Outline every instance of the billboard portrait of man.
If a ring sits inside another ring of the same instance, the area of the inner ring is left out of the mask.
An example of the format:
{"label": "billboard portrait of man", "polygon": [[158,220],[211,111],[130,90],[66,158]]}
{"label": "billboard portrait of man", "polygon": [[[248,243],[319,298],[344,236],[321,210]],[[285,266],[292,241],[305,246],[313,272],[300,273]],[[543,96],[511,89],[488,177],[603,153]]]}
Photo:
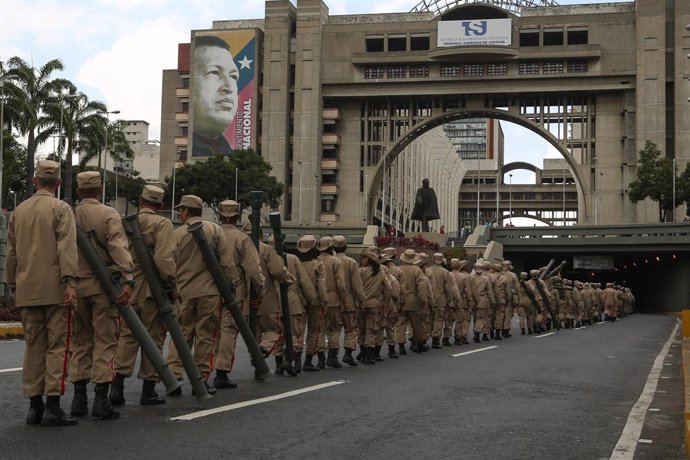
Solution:
{"label": "billboard portrait of man", "polygon": [[222,32],[214,34],[195,36],[192,60],[193,82],[192,101],[192,157],[207,157],[219,154],[229,155],[237,149],[254,147],[253,137],[254,113],[253,103],[254,95],[254,35],[249,36],[235,32]]}

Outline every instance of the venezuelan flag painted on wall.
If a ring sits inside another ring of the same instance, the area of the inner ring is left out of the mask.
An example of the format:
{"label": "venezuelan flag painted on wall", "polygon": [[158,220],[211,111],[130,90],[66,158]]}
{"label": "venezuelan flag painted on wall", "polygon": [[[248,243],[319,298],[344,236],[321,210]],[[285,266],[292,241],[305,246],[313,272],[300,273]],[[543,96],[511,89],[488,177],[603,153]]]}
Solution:
{"label": "venezuelan flag painted on wall", "polygon": [[[230,54],[232,55],[239,74],[237,81],[237,88],[236,113],[228,128],[223,135],[232,150],[256,148],[257,99],[255,78],[258,74],[257,43],[256,30],[234,30],[232,31],[198,31],[195,37],[211,35],[224,41],[229,47]],[[198,149],[194,149],[193,156],[200,156],[194,152]],[[192,65],[194,58],[194,53],[192,53]]]}

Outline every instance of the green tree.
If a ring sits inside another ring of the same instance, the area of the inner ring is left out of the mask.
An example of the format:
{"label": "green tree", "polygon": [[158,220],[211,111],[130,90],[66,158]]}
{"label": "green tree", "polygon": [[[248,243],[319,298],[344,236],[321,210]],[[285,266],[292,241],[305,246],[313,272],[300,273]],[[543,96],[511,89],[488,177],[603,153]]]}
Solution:
{"label": "green tree", "polygon": [[21,194],[24,189],[27,178],[26,169],[26,148],[21,144],[17,140],[7,129],[4,132],[3,157],[3,165],[2,188],[8,192],[3,194],[3,200],[2,207],[12,208],[14,202],[15,194],[19,201]]}
{"label": "green tree", "polygon": [[99,169],[110,164],[113,170],[115,162],[133,158],[134,153],[126,139],[123,129],[126,125],[126,121],[122,120],[116,120],[108,123],[108,134],[107,138],[108,148],[108,156],[111,161],[105,160],[103,165],[101,164],[102,156],[101,154],[105,147],[105,133],[106,119],[103,115],[101,128],[94,131],[94,135],[89,137],[85,137],[80,145],[80,150],[83,154],[80,160],[80,169],[84,169],[86,164],[93,159],[98,158],[98,167]]}
{"label": "green tree", "polygon": [[[6,72],[6,92],[10,114],[9,120],[19,133],[27,138],[26,172],[28,177],[32,177],[34,173],[35,154],[38,146],[46,142],[54,129],[53,122],[42,118],[42,112],[51,98],[70,85],[67,79],[50,79],[54,72],[63,70],[63,63],[58,59],[49,61],[38,69],[16,56],[9,59]],[[25,188],[25,197],[33,194],[33,187],[30,181],[26,181]]]}
{"label": "green tree", "polygon": [[[672,159],[663,155],[655,143],[648,140],[639,154],[636,178],[630,183],[628,195],[631,202],[636,203],[648,198],[659,203],[659,217],[660,223],[669,220],[673,210],[673,163]],[[687,188],[687,179],[690,175],[690,171],[686,174],[679,176],[675,173],[676,195],[676,207],[688,198],[684,195]]]}
{"label": "green tree", "polygon": [[[283,185],[270,175],[271,167],[263,158],[252,150],[236,150],[231,156],[218,155],[192,164],[188,163],[178,168],[175,174],[175,196],[171,198],[176,204],[182,195],[191,194],[200,196],[216,213],[220,202],[226,199],[234,199],[235,189],[235,170],[237,167],[239,180],[237,185],[238,195],[238,201],[244,209],[250,207],[250,191],[263,190],[263,203],[274,209],[280,204],[283,192]],[[168,197],[172,189],[172,177],[166,177],[165,181],[168,186]]]}

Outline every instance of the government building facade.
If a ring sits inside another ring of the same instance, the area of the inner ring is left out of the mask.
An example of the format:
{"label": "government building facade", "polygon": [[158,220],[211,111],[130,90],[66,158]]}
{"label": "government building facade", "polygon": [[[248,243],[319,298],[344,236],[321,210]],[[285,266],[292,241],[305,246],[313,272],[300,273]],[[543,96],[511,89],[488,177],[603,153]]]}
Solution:
{"label": "government building facade", "polygon": [[[432,230],[456,231],[468,224],[506,217],[513,190],[503,177],[518,165],[503,164],[503,140],[500,128],[488,130],[496,120],[516,123],[542,136],[563,155],[563,161],[544,173],[538,170],[538,183],[524,195],[538,197],[540,188],[553,187],[537,216],[550,224],[611,224],[656,222],[659,214],[656,202],[631,203],[627,196],[629,184],[636,176],[638,154],[647,140],[652,141],[683,170],[690,159],[690,30],[690,1],[638,0],[634,2],[561,6],[547,0],[422,1],[412,12],[356,15],[330,15],[327,4],[319,0],[272,0],[265,3],[265,18],[250,20],[215,21],[211,29],[191,31],[190,43],[178,44],[178,68],[163,71],[161,154],[160,177],[170,176],[175,166],[241,148],[254,148],[273,168],[273,175],[286,186],[280,212],[292,224],[349,226],[373,224],[409,231],[418,229],[410,220],[415,191],[427,177],[439,197],[442,219],[432,222]],[[215,45],[209,37],[221,38],[234,61],[234,87],[226,92],[235,99],[233,119],[219,138],[202,131],[201,83],[205,77],[199,49]],[[492,138],[484,140],[485,154],[461,151],[462,141],[447,134],[483,121]],[[676,209],[676,220],[683,220],[685,206]],[[493,182],[480,179],[493,173]]]}

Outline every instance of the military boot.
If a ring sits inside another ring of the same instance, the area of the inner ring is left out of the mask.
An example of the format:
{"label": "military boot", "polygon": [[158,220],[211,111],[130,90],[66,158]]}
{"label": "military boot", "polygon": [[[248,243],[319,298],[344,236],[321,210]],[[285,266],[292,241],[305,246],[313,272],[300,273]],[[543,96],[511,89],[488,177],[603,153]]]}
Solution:
{"label": "military boot", "polygon": [[[109,396],[110,402],[113,406],[120,406],[125,404],[124,391],[124,381],[126,377],[122,374],[117,373],[112,383]],[[74,413],[71,415],[75,415]]]}
{"label": "military boot", "polygon": [[374,361],[379,362],[385,361],[383,360],[385,359],[380,356],[381,345],[377,345],[374,349],[373,357]]}
{"label": "military boot", "polygon": [[95,396],[92,407],[91,413],[92,417],[104,420],[109,419],[115,419],[119,418],[119,413],[113,410],[113,409],[108,398],[108,391],[109,383],[97,383],[95,389]]}
{"label": "military boot", "polygon": [[372,365],[376,364],[376,362],[373,358],[373,354],[375,353],[375,349],[372,347],[365,347],[362,359],[362,364],[367,365]]}
{"label": "military boot", "polygon": [[320,369],[312,363],[313,358],[313,354],[311,354],[307,353],[305,357],[304,365],[302,369],[305,372],[316,372]]}
{"label": "military boot", "polygon": [[461,338],[461,344],[466,345],[470,344],[469,343],[468,339],[466,339],[468,338],[464,336],[462,337]]}
{"label": "military boot", "polygon": [[360,344],[359,346],[359,350],[360,350],[356,357],[357,362],[358,361],[362,361],[363,357],[364,359],[365,352],[365,348],[363,344]]}
{"label": "military boot", "polygon": [[284,374],[283,361],[283,356],[275,356],[274,358],[275,360],[276,368],[274,372],[277,375],[282,375]]}
{"label": "military boot", "polygon": [[480,343],[481,341],[480,337],[480,333],[478,332],[474,332],[473,342],[474,341],[476,343]]}
{"label": "military boot", "polygon": [[326,362],[326,365],[337,369],[342,368],[342,364],[340,363],[338,359],[338,355],[339,349],[337,348],[329,348],[328,353],[328,358]]}
{"label": "military boot", "polygon": [[74,383],[74,396],[71,405],[71,410],[70,412],[72,416],[77,417],[84,416],[88,414],[88,409],[87,386],[88,380],[81,380]]}
{"label": "military boot", "polygon": [[399,357],[398,353],[396,352],[395,345],[388,345],[388,357],[391,359],[398,359]]}
{"label": "military boot", "polygon": [[154,380],[144,380],[142,386],[142,391],[140,401],[140,405],[159,405],[167,403],[165,397],[160,395],[156,392],[155,387],[157,382]]}
{"label": "military boot", "polygon": [[450,342],[450,338],[448,337],[444,337],[442,340],[442,345],[445,346],[452,346]]}
{"label": "military boot", "polygon": [[30,408],[26,420],[26,425],[33,425],[40,424],[43,418],[45,407],[42,396],[39,395],[30,397]]}
{"label": "military boot", "polygon": [[325,352],[318,352],[317,355],[318,361],[317,365],[320,370],[321,370],[325,369],[326,365],[326,359]]}
{"label": "military boot", "polygon": [[482,337],[482,341],[488,341],[490,340],[488,335],[485,332]]}
{"label": "military boot", "polygon": [[528,328],[528,335],[531,335],[533,333],[533,329],[532,328]]}
{"label": "military boot", "polygon": [[507,339],[512,337],[512,336],[509,331],[509,329],[503,329],[501,332],[502,336]]}
{"label": "military boot", "polygon": [[294,368],[295,370],[298,374],[302,372],[302,364],[301,360],[302,356],[302,352],[295,352],[294,364]]}
{"label": "military boot", "polygon": [[357,367],[357,363],[353,357],[352,355],[353,349],[351,348],[345,348],[345,354],[342,361],[352,367]]}
{"label": "military boot", "polygon": [[521,335],[525,335],[526,333],[526,332],[525,328],[521,328]]}
{"label": "military boot", "polygon": [[216,374],[214,378],[213,384],[214,388],[219,389],[228,389],[237,388],[238,384],[228,378],[228,371],[216,369]]}
{"label": "military boot", "polygon": [[458,346],[463,344],[462,337],[455,336],[454,339],[453,345],[454,345]]}
{"label": "military boot", "polygon": [[439,337],[433,337],[432,340],[432,344],[431,348],[434,349],[442,349],[442,347],[441,342]]}
{"label": "military boot", "polygon": [[499,329],[495,329],[495,331],[492,337],[495,340],[502,340],[501,336],[501,332]]}
{"label": "military boot", "polygon": [[77,424],[77,419],[69,416],[60,408],[60,396],[48,396],[47,395],[42,424],[45,426],[71,426]]}
{"label": "military boot", "polygon": [[491,339],[494,339],[494,330],[492,329],[490,329],[489,335]]}
{"label": "military boot", "polygon": [[405,343],[400,343],[399,345],[398,343],[399,353],[401,355],[407,355],[407,352],[405,348]]}

